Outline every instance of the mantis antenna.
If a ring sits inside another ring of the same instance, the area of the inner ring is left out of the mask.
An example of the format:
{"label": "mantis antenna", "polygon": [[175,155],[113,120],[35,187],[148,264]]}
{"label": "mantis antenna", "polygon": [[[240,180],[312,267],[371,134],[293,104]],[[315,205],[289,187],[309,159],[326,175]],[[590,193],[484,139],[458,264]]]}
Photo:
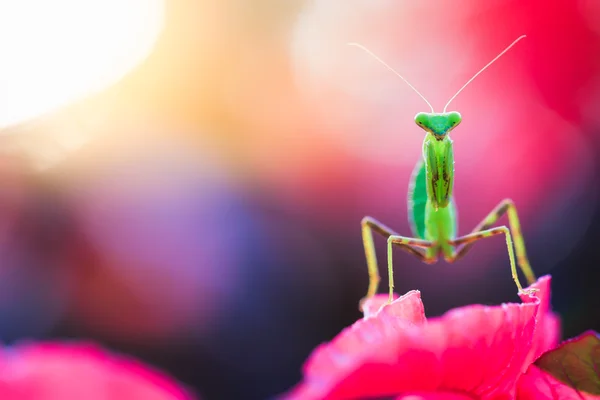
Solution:
{"label": "mantis antenna", "polygon": [[480,74],[503,55],[513,47],[513,46],[526,37],[526,35],[522,35],[515,40],[506,48],[487,64],[470,79],[453,95],[445,106],[443,110],[444,114],[449,105],[458,95],[463,90]]}
{"label": "mantis antenna", "polygon": [[424,96],[410,83],[401,75],[397,72],[390,66],[377,56],[365,47],[357,43],[352,42],[346,44],[350,46],[355,46],[360,48],[366,52],[386,67],[399,77],[413,90],[424,100],[431,109],[431,112],[434,113],[434,110],[432,106]]}

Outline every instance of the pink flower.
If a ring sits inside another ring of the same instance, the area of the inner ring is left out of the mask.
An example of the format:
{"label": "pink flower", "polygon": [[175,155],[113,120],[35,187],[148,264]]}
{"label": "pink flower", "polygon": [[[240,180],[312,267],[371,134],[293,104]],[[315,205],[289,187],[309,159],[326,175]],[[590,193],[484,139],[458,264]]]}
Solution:
{"label": "pink flower", "polygon": [[343,331],[329,343],[320,346],[312,354],[304,368],[304,381],[285,397],[289,400],[374,398],[384,396],[408,400],[429,399],[512,399],[515,395],[517,381],[536,357],[557,344],[559,333],[558,318],[549,311],[550,277],[546,275],[529,288],[539,289],[534,295],[522,295],[523,304],[512,303],[495,306],[472,305],[451,310],[439,318],[425,319],[424,310],[419,291],[411,291],[388,305],[384,304],[386,296],[377,296],[364,304],[365,317]]}
{"label": "pink flower", "polygon": [[128,400],[181,400],[194,398],[169,378],[158,372],[149,369],[138,362],[110,355],[94,345],[84,344],[64,344],[46,343],[40,344],[19,345],[13,348],[0,349],[0,399],[5,400]]}

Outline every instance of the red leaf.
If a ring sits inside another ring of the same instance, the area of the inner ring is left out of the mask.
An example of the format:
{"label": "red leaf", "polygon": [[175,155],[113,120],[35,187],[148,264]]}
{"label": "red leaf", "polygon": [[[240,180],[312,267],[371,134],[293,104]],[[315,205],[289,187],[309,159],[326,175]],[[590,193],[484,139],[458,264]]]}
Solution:
{"label": "red leaf", "polygon": [[590,394],[586,394],[570,387],[559,381],[546,372],[541,370],[534,365],[531,365],[525,374],[522,375],[518,383],[516,400],[599,400],[600,396]]}
{"label": "red leaf", "polygon": [[555,349],[545,353],[533,364],[573,389],[591,394],[600,395],[600,337],[598,333],[592,331],[588,331],[580,336],[565,342]]}

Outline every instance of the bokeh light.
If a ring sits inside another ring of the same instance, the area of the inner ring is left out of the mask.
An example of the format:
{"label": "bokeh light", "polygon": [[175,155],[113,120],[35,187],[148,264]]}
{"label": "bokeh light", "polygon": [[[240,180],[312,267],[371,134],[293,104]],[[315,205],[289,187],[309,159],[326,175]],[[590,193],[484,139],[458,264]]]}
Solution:
{"label": "bokeh light", "polygon": [[47,112],[105,88],[124,76],[128,71],[148,55],[162,27],[163,17],[163,0],[134,0],[128,1],[106,0],[62,0],[50,1],[26,0],[15,2],[1,2],[0,7],[0,53],[3,61],[0,67],[0,127],[4,127]]}

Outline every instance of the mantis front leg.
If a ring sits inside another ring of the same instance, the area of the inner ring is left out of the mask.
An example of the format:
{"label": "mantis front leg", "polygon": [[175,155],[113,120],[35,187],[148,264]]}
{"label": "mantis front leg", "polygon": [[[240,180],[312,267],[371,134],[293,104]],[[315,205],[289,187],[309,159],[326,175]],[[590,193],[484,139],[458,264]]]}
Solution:
{"label": "mantis front leg", "polygon": [[[510,231],[514,240],[514,246],[516,253],[517,264],[524,275],[529,285],[533,284],[537,280],[529,263],[525,248],[524,240],[521,232],[519,220],[516,207],[514,203],[511,199],[505,199],[498,204],[471,232],[473,234],[477,232],[486,231],[506,213],[508,213]],[[472,240],[470,242],[465,242],[459,246],[453,259],[456,260],[464,256],[474,244]]]}
{"label": "mantis front leg", "polygon": [[362,299],[360,305],[366,299],[374,296],[377,291],[379,285],[380,279],[373,237],[373,231],[378,233],[387,238],[388,248],[388,265],[389,289],[390,303],[393,299],[393,290],[394,286],[393,277],[393,268],[392,253],[393,245],[397,245],[409,253],[414,255],[422,261],[427,262],[431,262],[427,258],[425,252],[417,247],[425,248],[430,247],[434,244],[429,241],[401,236],[388,227],[371,217],[366,217],[361,221],[362,235],[369,276],[369,285],[367,295]]}

